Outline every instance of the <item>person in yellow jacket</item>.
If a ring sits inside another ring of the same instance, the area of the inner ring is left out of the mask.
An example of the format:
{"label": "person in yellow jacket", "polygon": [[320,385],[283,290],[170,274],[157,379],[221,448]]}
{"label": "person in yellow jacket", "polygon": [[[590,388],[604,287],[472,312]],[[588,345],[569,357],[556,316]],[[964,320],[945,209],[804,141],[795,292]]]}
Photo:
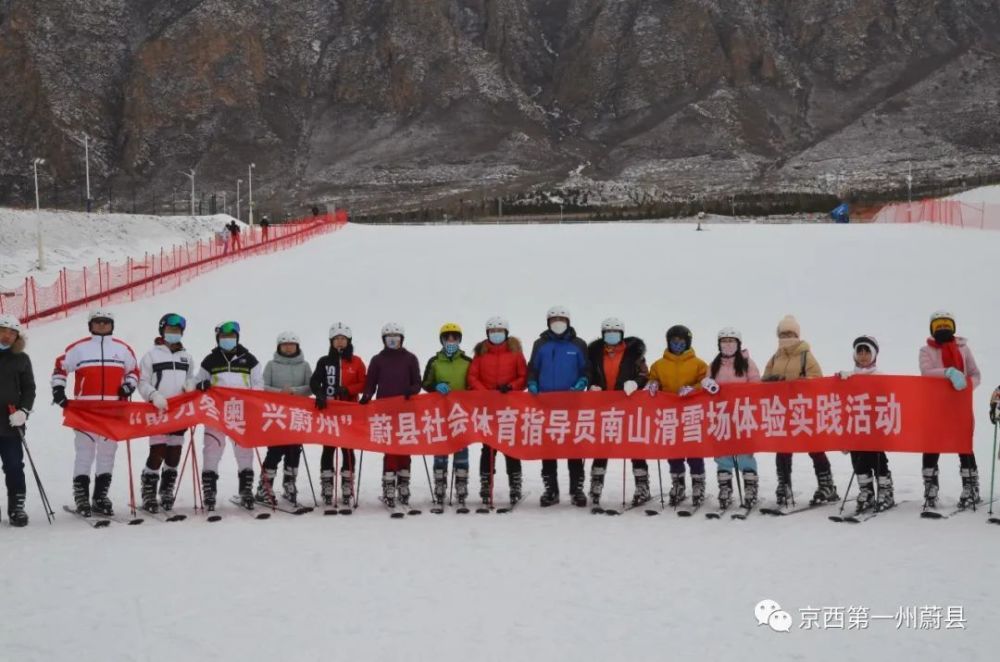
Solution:
{"label": "person in yellow jacket", "polygon": [[[707,379],[708,367],[706,362],[697,357],[692,347],[692,333],[687,327],[680,325],[671,326],[666,333],[667,347],[662,358],[655,361],[649,371],[649,379],[646,389],[652,396],[661,390],[676,394],[683,397],[699,391],[704,387],[708,388],[713,382]],[[669,502],[671,507],[675,507],[685,500],[685,459],[668,459],[672,484],[669,493]],[[692,491],[692,505],[697,506],[703,502],[705,493],[705,467],[703,458],[686,458],[691,471]]]}
{"label": "person in yellow jacket", "polygon": [[[762,381],[788,381],[823,377],[821,367],[812,352],[809,344],[800,338],[800,325],[793,316],[787,315],[778,323],[777,330],[779,348],[766,364]],[[832,475],[830,462],[824,452],[809,453],[819,483],[810,505],[817,505],[840,501]],[[777,453],[776,458],[778,485],[776,491],[776,498],[778,507],[787,507],[792,502],[792,486],[791,479],[793,454],[789,453]]]}

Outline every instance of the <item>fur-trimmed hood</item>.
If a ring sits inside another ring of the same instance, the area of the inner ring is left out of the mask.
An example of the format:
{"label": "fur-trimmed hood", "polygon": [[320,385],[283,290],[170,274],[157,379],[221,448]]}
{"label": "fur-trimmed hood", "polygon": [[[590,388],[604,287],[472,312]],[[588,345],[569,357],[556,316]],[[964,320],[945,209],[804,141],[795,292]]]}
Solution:
{"label": "fur-trimmed hood", "polygon": [[[516,336],[508,336],[506,343],[508,350],[515,353],[522,352],[522,343]],[[484,355],[488,352],[490,344],[488,340],[483,340],[475,345],[473,353],[476,356]]]}

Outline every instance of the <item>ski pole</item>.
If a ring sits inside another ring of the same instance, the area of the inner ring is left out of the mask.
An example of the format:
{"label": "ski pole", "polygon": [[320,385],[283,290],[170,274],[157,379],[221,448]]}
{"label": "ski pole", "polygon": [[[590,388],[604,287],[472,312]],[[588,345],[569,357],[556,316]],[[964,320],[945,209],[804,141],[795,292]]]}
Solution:
{"label": "ski pole", "polygon": [[661,501],[661,510],[665,509],[665,504],[664,497],[662,476],[661,461],[657,458],[657,465],[659,484],[660,493]]}
{"label": "ski pole", "polygon": [[626,463],[629,461],[623,458],[622,471],[622,509],[626,508]]}
{"label": "ski pole", "polygon": [[135,500],[134,481],[133,473],[131,447],[131,439],[125,441],[126,442],[129,476],[130,506],[130,510],[132,517],[137,517],[137,512]]}
{"label": "ski pole", "polygon": [[[26,453],[39,491],[39,496],[46,513],[49,523],[52,524],[54,519],[54,513],[51,508],[47,495],[43,487],[29,448],[26,439],[25,432],[22,426],[14,429],[16,429]],[[8,409],[10,413],[14,413],[16,409],[13,405],[9,405]]]}
{"label": "ski pole", "polygon": [[426,456],[422,456],[423,463],[424,465],[430,492],[433,499],[434,492],[428,467],[427,463]]}
{"label": "ski pole", "polygon": [[304,445],[300,445],[300,451],[305,468],[315,506],[319,508],[318,498],[317,500],[315,492],[307,457],[304,447]]}
{"label": "ski pole", "polygon": [[842,515],[846,506],[846,501],[847,501],[857,473],[852,471],[852,475],[848,487],[845,492],[838,515]]}
{"label": "ski pole", "polygon": [[739,502],[742,507],[743,503],[742,477],[737,457],[738,456],[731,456],[733,464],[733,472],[738,492]]}
{"label": "ski pole", "polygon": [[994,483],[995,474],[997,459],[997,438],[998,424],[994,422],[994,431],[993,446],[991,468],[990,493],[990,502],[988,510],[988,514],[992,517],[993,513]]}
{"label": "ski pole", "polygon": [[489,465],[490,470],[489,485],[489,506],[494,507],[494,491],[496,451],[492,448],[483,443],[484,450],[489,453],[490,458]]}
{"label": "ski pole", "polygon": [[203,493],[201,481],[201,475],[199,468],[197,457],[197,453],[194,442],[194,428],[192,428],[190,435],[192,473],[194,497],[194,502],[193,506],[196,512],[200,511],[204,513]]}
{"label": "ski pole", "polygon": [[364,450],[360,450],[359,455],[358,468],[356,482],[357,488],[355,491],[355,497],[353,507],[355,509],[357,509],[360,492],[362,471],[363,465]]}
{"label": "ski pole", "polygon": [[452,463],[452,468],[450,485],[449,492],[449,498],[448,503],[450,507],[453,503],[453,494],[454,490],[455,474],[454,463]]}
{"label": "ski pole", "polygon": [[175,500],[179,491],[186,468],[193,441],[193,439],[188,445],[184,452],[176,484],[174,488],[174,492],[173,496]]}

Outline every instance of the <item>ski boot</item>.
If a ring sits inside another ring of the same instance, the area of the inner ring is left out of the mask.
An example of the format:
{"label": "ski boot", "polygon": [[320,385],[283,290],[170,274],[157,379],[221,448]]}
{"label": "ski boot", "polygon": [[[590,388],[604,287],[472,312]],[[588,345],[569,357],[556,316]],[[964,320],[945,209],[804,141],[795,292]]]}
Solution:
{"label": "ski boot", "polygon": [[110,517],[114,515],[112,503],[108,496],[108,492],[110,487],[112,476],[109,472],[95,476],[94,487],[94,491],[92,497],[92,509],[99,514]]}
{"label": "ski boot", "polygon": [[397,472],[396,490],[399,503],[404,506],[408,506],[410,498],[410,473],[409,469],[404,469]]}
{"label": "ski boot", "polygon": [[77,513],[85,517],[90,517],[92,512],[89,500],[90,477],[86,475],[75,476],[73,483],[73,491],[75,504]]}
{"label": "ski boot", "polygon": [[[272,507],[276,505],[277,501],[273,490],[274,480],[276,476],[276,469],[263,468],[254,498],[259,503]],[[242,471],[240,475],[242,481]]]}
{"label": "ski boot", "polygon": [[927,467],[922,470],[924,485],[924,509],[932,509],[937,507],[939,486],[938,483],[938,471],[937,467]]}
{"label": "ski boot", "polygon": [[978,473],[977,469],[967,468],[962,468],[960,471],[962,482],[962,491],[958,503],[958,507],[962,509],[970,508],[981,502],[979,491]]}
{"label": "ski boot", "polygon": [[681,504],[686,498],[685,473],[671,473],[671,487],[668,494],[670,507],[675,507]]}
{"label": "ski boot", "polygon": [[857,515],[865,512],[873,508],[875,504],[874,479],[870,474],[857,474],[857,479],[859,488],[859,492],[857,497],[855,514]]}
{"label": "ski boot", "polygon": [[575,506],[583,508],[587,506],[587,495],[584,490],[585,480],[582,470],[579,474],[571,474],[570,479],[571,502]]}
{"label": "ski boot", "polygon": [[178,474],[176,468],[165,467],[161,473],[159,491],[160,505],[163,510],[167,512],[172,511],[175,500],[174,492],[176,485]]}
{"label": "ski boot", "polygon": [[285,466],[283,468],[283,480],[282,484],[283,492],[283,498],[293,505],[297,505],[297,488],[296,483],[298,468]]}
{"label": "ski boot", "polygon": [[892,508],[895,504],[893,490],[893,483],[891,473],[887,473],[886,475],[878,477],[877,482],[878,491],[875,506],[875,511],[880,512]]}
{"label": "ski boot", "polygon": [[11,527],[25,527],[28,523],[28,516],[25,511],[25,493],[8,492],[8,516]]}
{"label": "ski boot", "polygon": [[508,474],[509,492],[509,499],[511,504],[516,504],[523,498],[522,487],[522,476],[520,472],[516,472]]}
{"label": "ski boot", "polygon": [[382,500],[386,507],[391,508],[395,508],[396,498],[397,475],[393,472],[384,472],[382,480],[382,485],[383,489]]}
{"label": "ski boot", "polygon": [[705,500],[706,478],[704,473],[697,474],[691,473],[692,489],[691,497],[693,506],[698,508]]}
{"label": "ski boot", "polygon": [[203,504],[206,511],[214,511],[216,506],[217,486],[218,475],[216,471],[204,470],[201,475]]}
{"label": "ski boot", "polygon": [[651,500],[648,471],[647,469],[634,469],[634,474],[635,488],[632,500],[632,505],[636,507],[646,503]]}
{"label": "ski boot", "polygon": [[840,500],[836,487],[833,481],[832,473],[828,470],[823,470],[816,473],[818,484],[817,488],[809,505],[817,505],[825,503],[834,503]]}
{"label": "ski boot", "polygon": [[484,506],[491,506],[491,476],[488,474],[484,474],[480,473],[480,487],[479,496]]}
{"label": "ski boot", "polygon": [[454,468],[454,481],[455,497],[460,508],[465,506],[468,495],[468,483],[469,473],[467,468]]}
{"label": "ski boot", "polygon": [[320,474],[321,497],[325,506],[329,506],[333,505],[334,495],[334,481],[335,475],[332,470],[323,470]]}
{"label": "ski boot", "polygon": [[142,503],[141,508],[146,511],[152,513],[157,513],[159,510],[159,505],[157,499],[157,491],[159,479],[159,474],[155,472],[144,470],[141,474],[141,497]]}
{"label": "ski boot", "polygon": [[748,471],[743,472],[744,488],[744,500],[742,506],[749,509],[755,507],[758,502],[758,474],[754,471]]}
{"label": "ski boot", "polygon": [[341,501],[344,506],[351,506],[354,495],[353,470],[341,469]]}
{"label": "ski boot", "polygon": [[730,507],[733,499],[732,478],[732,472],[723,470],[718,472],[718,484],[719,486],[717,499],[720,510],[724,510]]}
{"label": "ski boot", "polygon": [[590,496],[593,507],[600,507],[600,500],[603,489],[606,469],[605,467],[593,466],[591,471]]}
{"label": "ski boot", "polygon": [[[253,509],[254,505],[253,480],[254,474],[252,469],[243,469],[238,472],[238,488],[239,496],[242,506],[248,510]],[[273,481],[273,471],[271,478]],[[273,499],[273,491],[271,497]]]}
{"label": "ski boot", "polygon": [[432,500],[435,506],[444,506],[447,489],[447,479],[446,470],[442,469],[433,469],[433,491]]}
{"label": "ski boot", "polygon": [[776,503],[779,508],[785,508],[792,505],[792,501],[793,495],[791,483],[789,479],[790,477],[787,478],[779,475],[777,488],[775,493]]}
{"label": "ski boot", "polygon": [[560,500],[559,491],[558,480],[556,476],[543,476],[543,480],[544,490],[540,498],[540,506],[544,508],[558,504]]}

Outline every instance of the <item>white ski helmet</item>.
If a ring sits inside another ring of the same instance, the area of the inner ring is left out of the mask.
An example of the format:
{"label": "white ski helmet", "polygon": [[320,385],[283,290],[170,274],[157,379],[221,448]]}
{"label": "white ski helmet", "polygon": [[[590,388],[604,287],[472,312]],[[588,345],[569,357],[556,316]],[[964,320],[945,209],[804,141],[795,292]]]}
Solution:
{"label": "white ski helmet", "polygon": [[341,322],[337,322],[330,327],[329,332],[329,339],[332,339],[337,336],[343,336],[350,340],[352,337],[352,331],[350,327]]}
{"label": "white ski helmet", "polygon": [[381,336],[383,337],[390,335],[398,335],[404,338],[405,334],[405,330],[402,325],[394,322],[388,322],[381,328]]}
{"label": "white ski helmet", "polygon": [[500,316],[495,316],[488,319],[485,326],[487,332],[492,329],[501,329],[505,331],[509,331],[509,324],[507,320]]}
{"label": "white ski helmet", "polygon": [[547,321],[553,318],[564,318],[570,321],[571,317],[569,309],[563,306],[557,305],[548,309],[546,316]]}
{"label": "white ski helmet", "polygon": [[279,345],[287,343],[293,343],[297,345],[301,345],[300,339],[298,335],[293,332],[289,331],[285,331],[280,333],[277,337],[276,345]]}
{"label": "white ski helmet", "polygon": [[99,308],[90,311],[88,315],[88,324],[95,319],[108,319],[113,322],[116,320],[113,312],[107,309]]}
{"label": "white ski helmet", "polygon": [[16,316],[5,314],[0,316],[0,328],[7,328],[16,332],[20,335],[22,332],[22,325]]}
{"label": "white ski helmet", "polygon": [[619,331],[624,333],[624,324],[620,319],[613,317],[609,317],[601,322],[601,332],[610,331]]}
{"label": "white ski helmet", "polygon": [[734,327],[725,327],[719,331],[717,337],[719,341],[726,338],[731,338],[736,340],[742,344],[742,336],[739,330]]}

